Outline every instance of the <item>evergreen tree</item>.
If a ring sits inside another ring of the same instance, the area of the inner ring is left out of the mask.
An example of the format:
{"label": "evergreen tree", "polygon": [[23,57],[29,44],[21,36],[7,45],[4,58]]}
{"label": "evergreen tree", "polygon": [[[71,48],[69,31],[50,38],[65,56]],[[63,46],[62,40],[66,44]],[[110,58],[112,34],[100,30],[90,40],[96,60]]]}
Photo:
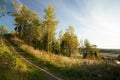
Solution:
{"label": "evergreen tree", "polygon": [[0,46],[4,45],[3,44],[3,39],[2,39],[4,35],[8,33],[9,31],[8,27],[6,27],[2,25],[1,27],[0,25]]}
{"label": "evergreen tree", "polygon": [[59,43],[58,41],[59,47],[59,53],[61,53],[61,46],[62,40],[63,32],[64,31],[60,30],[59,35],[59,41],[58,39]]}
{"label": "evergreen tree", "polygon": [[78,47],[79,45],[77,37],[74,33],[74,30],[72,26],[69,26],[67,30],[66,28],[66,32],[63,34],[61,44],[61,51],[63,55],[70,56],[73,54],[78,53]]}
{"label": "evergreen tree", "polygon": [[4,36],[3,35],[8,33],[9,32],[8,27],[6,27],[2,25],[1,27],[0,25],[0,37]]}
{"label": "evergreen tree", "polygon": [[86,39],[85,38],[84,44],[84,48],[83,57],[86,58],[95,59],[99,57],[98,53],[99,51],[96,45],[91,45],[89,41]]}
{"label": "evergreen tree", "polygon": [[35,12],[30,10],[25,6],[23,6],[21,12],[20,13],[16,13],[12,16],[15,16],[15,21],[16,29],[15,27],[16,33],[17,31],[19,36],[21,36],[19,37],[25,40],[27,42],[32,43],[34,41],[35,43],[35,41],[40,39],[41,34],[40,27],[40,21],[38,16],[36,12],[35,14]]}
{"label": "evergreen tree", "polygon": [[[43,42],[44,41],[43,45],[44,43],[44,48],[48,47],[47,48],[48,53],[50,50],[52,53],[53,46],[52,45],[55,39],[55,36],[56,26],[58,23],[57,19],[56,21],[55,18],[55,11],[53,7],[51,6],[53,5],[48,5],[48,7],[44,10],[45,14],[43,22],[44,30],[46,31],[44,35],[44,36]],[[44,40],[44,39],[48,39],[46,40]]]}

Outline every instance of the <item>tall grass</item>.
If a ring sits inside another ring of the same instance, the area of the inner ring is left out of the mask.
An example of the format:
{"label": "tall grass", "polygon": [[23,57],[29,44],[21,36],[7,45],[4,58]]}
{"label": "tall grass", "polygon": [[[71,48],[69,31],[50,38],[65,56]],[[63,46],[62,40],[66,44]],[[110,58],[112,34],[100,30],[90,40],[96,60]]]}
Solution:
{"label": "tall grass", "polygon": [[[7,69],[4,69],[0,68],[0,80],[52,80],[49,76],[45,75],[42,71],[41,73],[38,69],[36,69],[30,65],[28,64],[18,57],[17,56],[11,49],[9,44],[4,40],[3,39],[4,42],[2,46],[0,46],[0,52],[1,54],[5,54],[6,55],[5,53],[7,52],[9,54],[13,54],[13,55],[16,59],[16,64],[13,68],[9,69],[5,70]],[[2,59],[4,59],[3,57]],[[0,66],[2,66],[1,64]]]}
{"label": "tall grass", "polygon": [[87,63],[91,64],[96,63],[100,63],[100,61],[96,60],[83,59],[79,59],[70,57],[66,57],[61,55],[56,55],[52,53],[49,52],[48,54],[48,52],[36,49],[33,49],[35,48],[31,46],[26,44],[21,40],[15,37],[11,39],[13,40],[12,41],[16,43],[14,44],[16,44],[23,50],[24,50],[32,55],[45,61],[47,61],[57,66],[63,67],[67,66],[71,66],[77,64]]}
{"label": "tall grass", "polygon": [[66,80],[120,80],[120,66],[115,64],[108,64],[108,63],[96,60],[80,59],[73,58],[71,57],[66,57],[61,55],[57,55],[50,53],[46,53],[48,52],[38,50],[33,48],[33,47],[28,45],[23,42],[24,41],[19,42],[19,39],[15,38],[12,38],[12,42],[13,42],[18,46],[16,47],[20,50],[24,52],[20,54],[22,55],[36,64],[43,67],[48,70],[59,76],[63,77]]}

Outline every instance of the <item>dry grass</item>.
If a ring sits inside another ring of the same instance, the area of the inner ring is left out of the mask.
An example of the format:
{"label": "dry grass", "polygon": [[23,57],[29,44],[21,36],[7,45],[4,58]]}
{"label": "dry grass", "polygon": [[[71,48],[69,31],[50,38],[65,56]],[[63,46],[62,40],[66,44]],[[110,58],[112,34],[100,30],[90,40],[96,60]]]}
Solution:
{"label": "dry grass", "polygon": [[33,55],[38,58],[43,59],[41,60],[47,61],[59,67],[64,67],[68,66],[71,67],[73,65],[79,64],[79,65],[83,63],[92,64],[97,62],[98,64],[98,61],[97,60],[93,60],[81,59],[72,58],[59,55],[51,54],[53,53],[48,53],[44,51],[37,50],[32,47],[25,44],[21,44],[20,47],[24,50],[25,50],[29,53]]}
{"label": "dry grass", "polygon": [[[48,78],[50,78],[50,77],[45,75],[45,74],[40,71],[27,63],[19,57],[18,58],[17,54],[15,54],[13,50],[12,50],[10,46],[11,46],[9,43],[4,40],[3,39],[4,43],[3,41],[4,44],[1,46],[0,47],[0,53],[1,53],[5,54],[3,53],[8,52],[8,54],[14,54],[11,56],[15,56],[14,57],[16,61],[15,60],[16,64],[13,66],[14,67],[8,70],[4,69],[1,69],[1,66],[0,69],[0,80],[40,80],[38,79],[43,80],[52,80]],[[16,43],[20,42],[23,43],[23,41],[19,40],[16,38],[13,39],[14,38],[12,38],[15,42],[16,39]]]}
{"label": "dry grass", "polygon": [[97,60],[80,59],[70,57],[66,57],[61,55],[57,55],[50,53],[46,53],[48,52],[38,50],[33,48],[33,47],[26,44],[21,40],[15,37],[11,39],[13,40],[11,41],[13,41],[17,44],[18,44],[20,48],[24,50],[38,58],[39,58],[44,61],[46,61],[56,66],[61,67],[70,67],[75,65],[88,64],[97,64],[101,62]]}
{"label": "dry grass", "polygon": [[[54,73],[66,79],[64,80],[120,80],[120,69],[118,65],[108,64],[107,63],[103,61],[104,62],[97,60],[93,60],[78,58],[71,57],[67,57],[60,55],[56,55],[51,53],[47,53],[47,52],[34,49],[33,47],[26,44],[22,41],[20,39],[21,43],[20,41],[19,43],[19,39],[15,39],[15,41],[13,38],[13,42],[17,44],[15,45],[18,45],[19,49],[25,51],[23,55],[27,58],[31,60],[37,64],[37,65],[42,66]],[[32,55],[29,55],[30,54]]]}

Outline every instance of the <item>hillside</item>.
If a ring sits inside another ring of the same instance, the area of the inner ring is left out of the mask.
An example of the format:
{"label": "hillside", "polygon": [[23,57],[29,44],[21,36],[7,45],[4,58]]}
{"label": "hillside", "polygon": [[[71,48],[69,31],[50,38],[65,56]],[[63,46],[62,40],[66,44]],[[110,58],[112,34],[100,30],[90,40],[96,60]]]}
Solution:
{"label": "hillside", "polygon": [[13,51],[12,47],[5,39],[1,39],[2,43],[3,43],[0,47],[0,80],[54,80],[54,79],[44,73],[31,65],[26,62],[17,54],[15,53],[17,52]]}
{"label": "hillside", "polygon": [[105,53],[116,54],[120,54],[120,49],[99,49],[100,51],[100,53]]}
{"label": "hillside", "polygon": [[[115,2],[111,1],[99,0],[100,1],[94,0],[90,1],[78,0],[33,0],[35,1],[29,0],[0,0],[0,80],[120,80],[120,49],[113,49],[120,47],[119,28],[120,15],[118,11],[120,7],[119,2],[115,0]],[[103,48],[114,48],[112,49],[102,49]],[[102,47],[100,49],[97,47]]]}
{"label": "hillside", "polygon": [[43,68],[60,77],[66,80],[82,80],[80,79],[87,80],[102,80],[100,79],[105,80],[113,80],[120,79],[119,75],[120,75],[119,69],[120,71],[120,66],[113,63],[107,63],[106,61],[96,60],[82,59],[81,57],[80,59],[71,57],[67,57],[59,55],[51,54],[53,53],[48,53],[44,51],[42,51],[35,49],[31,46],[26,44],[25,42],[18,38],[14,36],[9,36],[9,40],[18,52],[22,52],[19,54],[25,57],[25,58],[38,66],[42,67]]}

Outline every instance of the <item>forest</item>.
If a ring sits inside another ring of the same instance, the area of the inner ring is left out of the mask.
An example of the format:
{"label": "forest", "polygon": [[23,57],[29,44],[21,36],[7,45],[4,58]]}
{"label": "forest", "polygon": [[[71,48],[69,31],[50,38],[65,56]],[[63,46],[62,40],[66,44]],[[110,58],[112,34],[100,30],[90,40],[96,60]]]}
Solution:
{"label": "forest", "polygon": [[99,49],[100,51],[100,53],[108,53],[119,54],[120,53],[120,49]]}

